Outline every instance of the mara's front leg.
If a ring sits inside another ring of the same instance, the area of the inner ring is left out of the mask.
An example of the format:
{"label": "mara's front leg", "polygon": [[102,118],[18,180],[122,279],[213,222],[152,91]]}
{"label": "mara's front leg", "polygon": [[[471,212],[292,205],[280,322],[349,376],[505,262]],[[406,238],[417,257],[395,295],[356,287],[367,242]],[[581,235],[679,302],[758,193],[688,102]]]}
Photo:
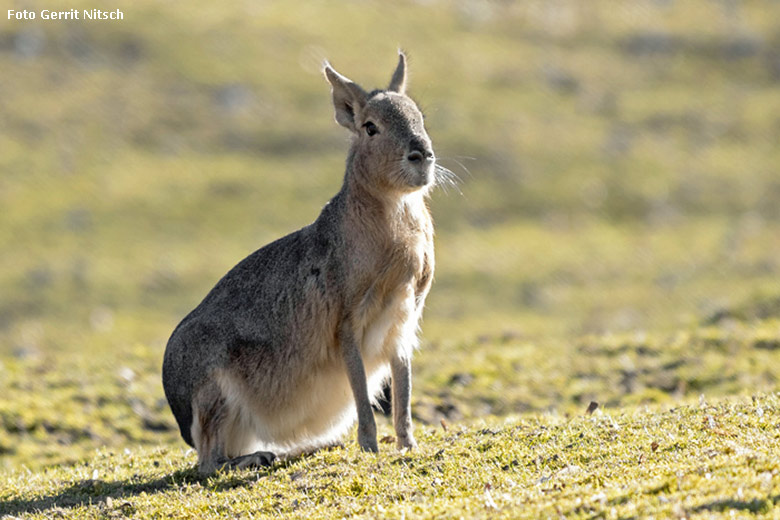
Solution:
{"label": "mara's front leg", "polygon": [[378,452],[376,424],[368,392],[365,368],[360,351],[350,324],[346,321],[342,326],[339,335],[343,358],[346,366],[348,377],[356,404],[358,419],[358,443],[363,451]]}
{"label": "mara's front leg", "polygon": [[391,361],[392,385],[392,407],[394,427],[397,438],[397,445],[399,449],[405,448],[414,449],[417,445],[413,435],[413,427],[411,415],[411,360],[409,356],[396,352]]}

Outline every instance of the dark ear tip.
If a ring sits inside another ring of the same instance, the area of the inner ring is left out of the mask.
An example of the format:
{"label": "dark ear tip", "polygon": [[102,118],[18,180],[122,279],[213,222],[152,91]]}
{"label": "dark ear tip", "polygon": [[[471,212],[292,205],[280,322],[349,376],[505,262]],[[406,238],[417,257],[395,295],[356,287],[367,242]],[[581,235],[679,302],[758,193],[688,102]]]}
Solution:
{"label": "dark ear tip", "polygon": [[406,56],[402,49],[399,46],[398,51],[399,61],[398,59],[398,64],[394,72],[389,85],[388,90],[404,94],[406,87]]}

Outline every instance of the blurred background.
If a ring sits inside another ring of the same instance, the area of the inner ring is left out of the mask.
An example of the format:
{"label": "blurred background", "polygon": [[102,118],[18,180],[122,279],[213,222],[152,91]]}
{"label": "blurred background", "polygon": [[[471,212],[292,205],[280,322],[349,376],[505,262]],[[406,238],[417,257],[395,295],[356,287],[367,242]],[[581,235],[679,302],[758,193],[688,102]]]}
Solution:
{"label": "blurred background", "polygon": [[[328,85],[320,73],[322,59],[368,89],[387,85],[401,46],[410,59],[410,93],[422,107],[440,162],[460,176],[459,190],[435,191],[431,204],[437,227],[437,277],[428,301],[416,374],[416,419],[422,423],[533,411],[578,409],[593,398],[609,405],[668,401],[709,392],[724,394],[776,389],[780,361],[780,2],[768,0],[520,1],[314,1],[303,4],[251,1],[229,3],[139,0],[103,2],[100,9],[124,11],[122,21],[0,20],[0,392],[0,466],[74,462],[87,450],[136,443],[181,443],[163,397],[158,373],[166,340],[176,324],[236,262],[265,243],[311,222],[341,184],[349,136],[334,121]],[[8,2],[16,10],[95,8],[89,1]]]}

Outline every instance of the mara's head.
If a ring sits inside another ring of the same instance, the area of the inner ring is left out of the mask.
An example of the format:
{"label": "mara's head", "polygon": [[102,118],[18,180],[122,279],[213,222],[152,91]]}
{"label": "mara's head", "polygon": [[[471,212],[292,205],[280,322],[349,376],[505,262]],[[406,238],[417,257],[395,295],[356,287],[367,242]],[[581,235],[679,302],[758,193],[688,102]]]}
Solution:
{"label": "mara's head", "polygon": [[423,115],[414,101],[405,94],[407,84],[406,59],[403,53],[399,53],[399,61],[388,87],[369,92],[336,71],[327,62],[323,71],[331,85],[336,121],[353,133],[352,158],[352,174],[356,176],[358,181],[389,191],[405,193],[427,188],[434,183],[435,159],[431,141],[424,127]]}

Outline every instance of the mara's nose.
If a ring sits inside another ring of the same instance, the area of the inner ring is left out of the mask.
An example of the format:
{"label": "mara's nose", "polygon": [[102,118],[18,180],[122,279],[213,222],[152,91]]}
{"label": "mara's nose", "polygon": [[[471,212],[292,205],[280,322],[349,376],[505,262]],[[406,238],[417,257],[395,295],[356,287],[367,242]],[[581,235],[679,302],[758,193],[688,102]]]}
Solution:
{"label": "mara's nose", "polygon": [[433,157],[432,151],[420,140],[414,139],[410,144],[410,152],[407,156],[407,159],[411,162],[415,163],[424,161],[425,159],[429,159]]}

